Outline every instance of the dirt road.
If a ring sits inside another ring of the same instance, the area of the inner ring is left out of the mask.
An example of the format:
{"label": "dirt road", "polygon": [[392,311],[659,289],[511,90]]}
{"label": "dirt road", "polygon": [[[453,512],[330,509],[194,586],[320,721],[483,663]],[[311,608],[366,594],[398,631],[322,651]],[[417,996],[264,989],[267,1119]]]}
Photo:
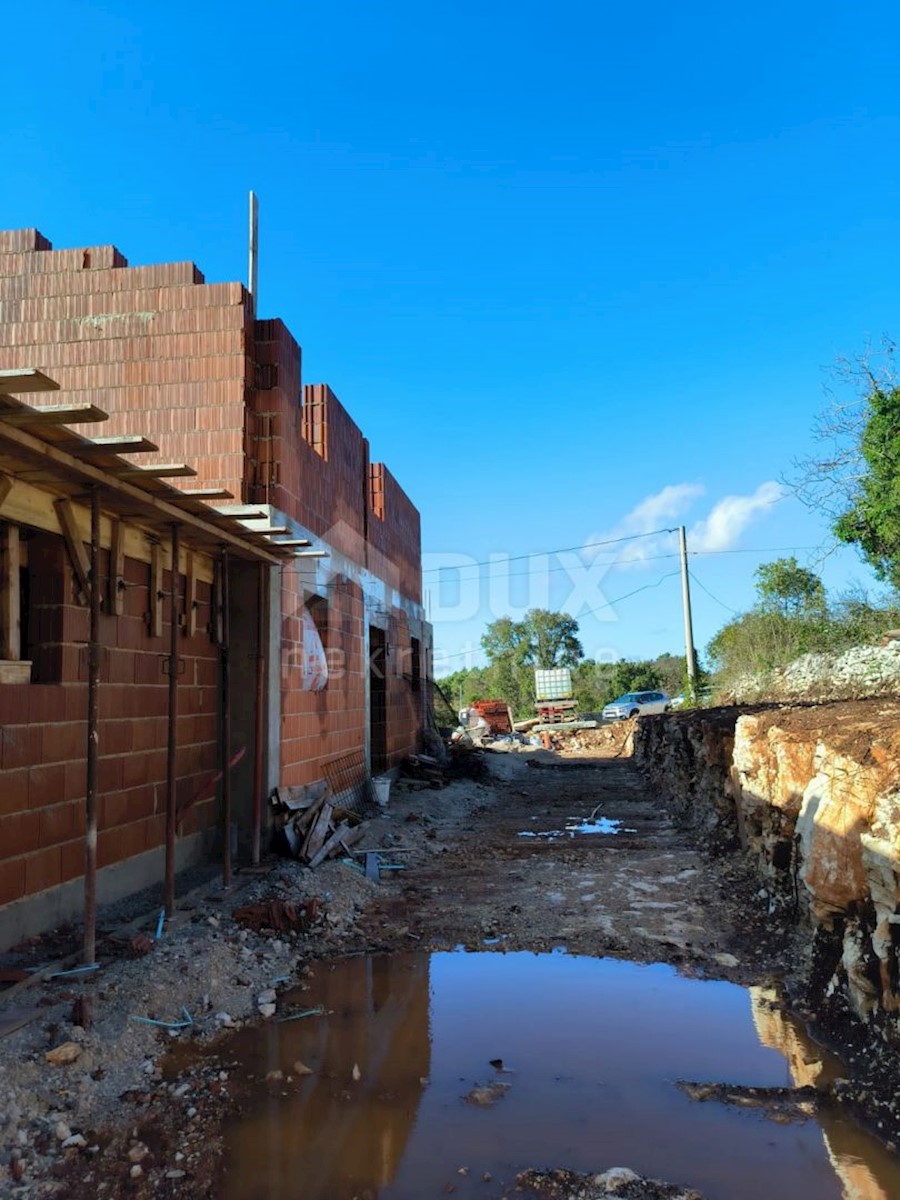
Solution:
{"label": "dirt road", "polygon": [[[455,787],[452,801],[445,793],[419,792],[397,799],[392,807],[394,825],[413,851],[401,881],[371,907],[363,924],[369,943],[395,949],[407,937],[428,947],[460,945],[475,949],[487,943],[513,949],[545,950],[561,946],[574,953],[620,956],[639,961],[692,962],[714,974],[734,975],[737,965],[732,902],[738,866],[722,863],[716,871],[677,828],[627,758],[595,760],[543,753],[490,755],[491,787]],[[422,841],[407,836],[420,816],[429,835]]]}

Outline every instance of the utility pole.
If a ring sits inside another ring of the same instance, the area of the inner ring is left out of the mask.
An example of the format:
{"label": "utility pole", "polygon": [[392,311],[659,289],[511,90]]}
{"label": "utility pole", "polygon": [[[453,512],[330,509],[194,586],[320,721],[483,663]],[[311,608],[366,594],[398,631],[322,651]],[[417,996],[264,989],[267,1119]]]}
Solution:
{"label": "utility pole", "polygon": [[697,695],[696,660],[694,647],[690,592],[687,554],[686,531],[684,526],[679,526],[679,533],[683,610],[685,633],[685,645],[687,672],[692,701],[696,701]]}
{"label": "utility pole", "polygon": [[253,303],[254,317],[257,311],[258,270],[258,199],[255,193],[251,189],[249,197],[248,248],[248,287]]}

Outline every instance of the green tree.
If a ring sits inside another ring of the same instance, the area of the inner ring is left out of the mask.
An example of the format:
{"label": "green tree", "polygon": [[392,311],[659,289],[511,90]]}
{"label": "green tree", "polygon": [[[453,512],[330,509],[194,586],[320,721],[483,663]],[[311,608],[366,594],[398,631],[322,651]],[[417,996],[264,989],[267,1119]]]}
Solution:
{"label": "green tree", "polygon": [[778,612],[787,617],[805,617],[821,615],[825,609],[825,590],[821,580],[815,573],[799,565],[796,558],[791,556],[758,567],[755,573],[758,605],[762,610]]}
{"label": "green tree", "polygon": [[528,650],[526,633],[522,623],[518,623],[507,617],[502,617],[489,624],[481,638],[481,644],[491,664],[504,658],[522,665],[525,661]]}
{"label": "green tree", "polygon": [[881,580],[900,588],[900,383],[895,364],[896,344],[886,337],[880,347],[848,360],[839,361],[833,372],[835,386],[829,407],[818,416],[812,436],[825,451],[794,462],[795,476],[789,483],[802,503],[829,518],[837,540],[856,547]]}
{"label": "green tree", "polygon": [[573,669],[573,684],[578,712],[583,714],[600,712],[605,704],[614,697],[611,681],[615,667],[612,663],[599,663],[586,658]]}
{"label": "green tree", "polygon": [[578,638],[578,622],[568,614],[540,609],[527,611],[521,625],[527,649],[525,661],[536,667],[574,667],[583,657],[583,648]]}
{"label": "green tree", "polygon": [[[686,670],[686,659],[684,655],[673,655],[669,653],[663,653],[651,661],[659,681],[658,687],[671,697],[678,695],[685,688]],[[701,670],[698,663],[698,677]]]}
{"label": "green tree", "polygon": [[856,545],[880,579],[900,588],[900,387],[882,388],[877,386],[868,398],[868,412],[860,443],[860,451],[863,467],[849,505],[834,523],[835,534],[843,542]]}
{"label": "green tree", "polygon": [[450,713],[455,723],[456,715],[460,708],[468,706],[473,700],[486,697],[489,693],[488,673],[485,668],[463,668],[437,681],[450,707]]}
{"label": "green tree", "polygon": [[584,654],[577,636],[578,622],[567,614],[534,609],[527,611],[520,623],[503,616],[487,626],[481,642],[488,659],[487,680],[495,697],[504,699],[518,716],[530,712],[534,703],[534,667],[576,666]]}
{"label": "green tree", "polygon": [[661,686],[660,675],[653,663],[648,661],[639,662],[621,659],[615,665],[611,681],[611,687],[615,694],[613,698],[628,692],[650,690],[658,690]]}

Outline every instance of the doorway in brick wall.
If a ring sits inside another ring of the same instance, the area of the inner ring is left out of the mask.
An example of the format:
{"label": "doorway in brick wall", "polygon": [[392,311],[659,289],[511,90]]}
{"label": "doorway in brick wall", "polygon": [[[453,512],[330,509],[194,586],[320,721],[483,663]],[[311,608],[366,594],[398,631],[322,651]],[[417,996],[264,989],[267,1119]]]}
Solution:
{"label": "doorway in brick wall", "polygon": [[370,765],[372,774],[377,774],[387,769],[387,661],[385,632],[375,627],[369,626],[369,637],[370,709],[369,713],[370,733]]}

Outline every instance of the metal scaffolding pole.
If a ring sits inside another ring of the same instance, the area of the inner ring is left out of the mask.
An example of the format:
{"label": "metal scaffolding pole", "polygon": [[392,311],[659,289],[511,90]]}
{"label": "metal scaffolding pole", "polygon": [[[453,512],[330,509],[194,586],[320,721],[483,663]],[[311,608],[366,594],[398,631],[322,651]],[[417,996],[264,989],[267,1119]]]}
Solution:
{"label": "metal scaffolding pole", "polygon": [[252,865],[258,865],[261,857],[261,834],[264,782],[265,746],[265,641],[266,623],[265,619],[266,585],[266,566],[261,561],[258,565],[257,610],[257,634],[255,724],[253,813],[252,818]]}
{"label": "metal scaffolding pole", "polygon": [[223,887],[230,887],[232,880],[231,816],[232,810],[230,757],[231,735],[230,666],[229,562],[228,548],[223,547],[221,553],[221,621],[222,637],[220,649],[220,665],[222,732],[221,760],[222,782],[222,799],[224,836],[223,857]]}
{"label": "metal scaffolding pole", "polygon": [[89,600],[88,687],[86,782],[84,856],[84,934],[83,953],[84,963],[89,966],[96,961],[96,882],[97,860],[97,786],[99,747],[100,612],[101,594],[99,563],[100,555],[100,515],[98,486],[94,485],[91,490],[91,526]]}
{"label": "metal scaffolding pole", "polygon": [[170,647],[168,661],[168,724],[165,852],[165,910],[168,917],[173,916],[175,905],[175,860],[177,805],[177,778],[176,765],[177,743],[178,687],[179,589],[180,533],[179,525],[173,522],[171,536],[170,626]]}

